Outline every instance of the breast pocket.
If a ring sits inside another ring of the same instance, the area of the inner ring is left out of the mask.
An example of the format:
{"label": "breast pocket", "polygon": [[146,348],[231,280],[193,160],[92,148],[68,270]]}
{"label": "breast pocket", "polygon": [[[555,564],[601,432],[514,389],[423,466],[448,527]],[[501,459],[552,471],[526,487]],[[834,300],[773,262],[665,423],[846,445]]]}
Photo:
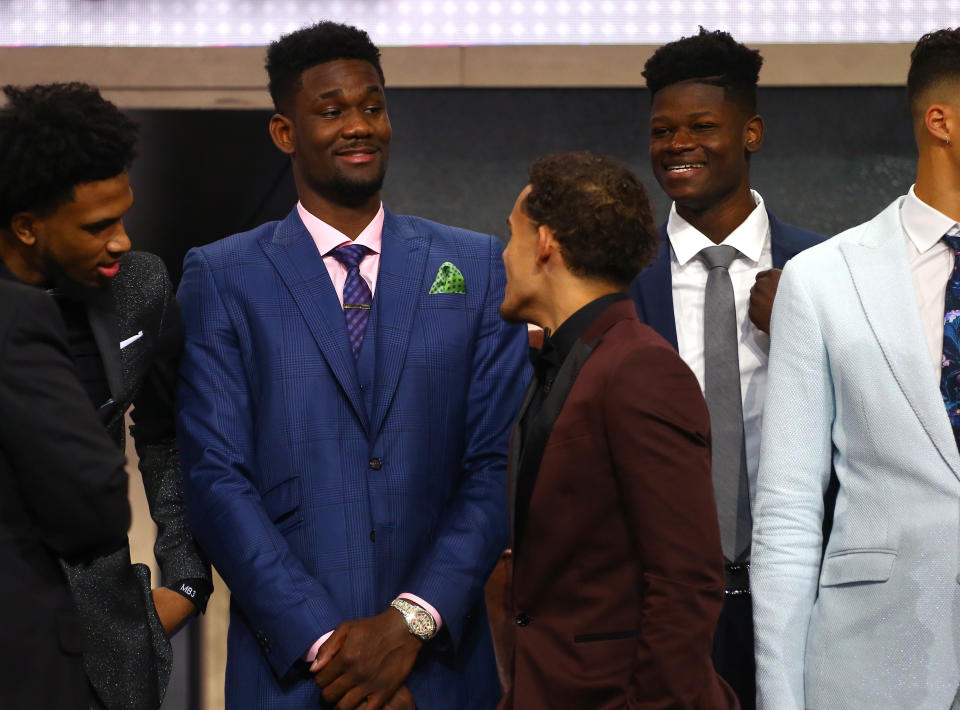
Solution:
{"label": "breast pocket", "polygon": [[432,308],[449,308],[462,310],[466,308],[466,293],[438,293],[436,294],[428,294],[421,299],[421,307]]}

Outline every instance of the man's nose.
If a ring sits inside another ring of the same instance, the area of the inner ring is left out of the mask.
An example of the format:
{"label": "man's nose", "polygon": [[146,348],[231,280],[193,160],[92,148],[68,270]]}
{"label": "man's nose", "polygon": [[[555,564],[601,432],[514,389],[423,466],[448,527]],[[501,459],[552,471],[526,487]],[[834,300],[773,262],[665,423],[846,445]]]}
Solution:
{"label": "man's nose", "polygon": [[107,251],[115,255],[121,255],[129,251],[131,247],[131,242],[122,223],[116,233],[112,235],[106,246]]}
{"label": "man's nose", "polygon": [[373,130],[370,117],[361,111],[356,111],[349,114],[343,128],[343,132],[344,137],[356,138],[371,135]]}
{"label": "man's nose", "polygon": [[678,128],[673,134],[670,144],[671,150],[679,152],[692,149],[696,146],[696,144],[690,131],[684,128]]}

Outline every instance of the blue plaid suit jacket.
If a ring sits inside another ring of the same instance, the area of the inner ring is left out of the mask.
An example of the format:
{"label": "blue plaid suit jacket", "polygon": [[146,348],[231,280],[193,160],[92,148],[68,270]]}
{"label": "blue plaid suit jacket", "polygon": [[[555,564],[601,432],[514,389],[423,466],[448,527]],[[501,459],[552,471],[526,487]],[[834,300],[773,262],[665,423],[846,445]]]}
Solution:
{"label": "blue plaid suit jacket", "polygon": [[[187,332],[177,402],[188,511],[193,531],[232,592],[227,671],[227,708],[264,709],[327,707],[299,658],[320,635],[343,621],[378,614],[401,592],[415,593],[438,608],[446,631],[423,649],[407,682],[420,710],[493,708],[500,695],[482,589],[507,540],[505,469],[509,432],[528,378],[526,330],[500,321],[498,310],[506,280],[496,238],[386,212],[376,294],[376,375],[371,412],[364,404],[338,298],[313,240],[294,209],[287,218],[188,252],[178,295]],[[445,260],[455,263],[465,278],[466,294],[427,294],[439,268]]]}

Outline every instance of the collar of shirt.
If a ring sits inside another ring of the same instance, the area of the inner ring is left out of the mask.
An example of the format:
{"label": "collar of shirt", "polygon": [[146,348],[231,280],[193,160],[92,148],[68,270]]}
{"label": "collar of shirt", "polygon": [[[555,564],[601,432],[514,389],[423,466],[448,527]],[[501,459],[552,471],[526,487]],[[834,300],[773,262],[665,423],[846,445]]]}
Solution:
{"label": "collar of shirt", "polygon": [[[762,197],[757,191],[751,190],[756,206],[743,222],[726,237],[722,244],[732,246],[751,261],[756,262],[760,259],[769,233],[769,220]],[[716,245],[710,239],[679,215],[674,202],[671,208],[667,224],[668,238],[678,263],[682,266],[697,256],[702,249]]]}
{"label": "collar of shirt", "polygon": [[354,240],[350,240],[346,235],[323,221],[305,209],[298,200],[297,207],[298,213],[304,225],[314,241],[321,255],[328,255],[334,248],[351,242],[364,246],[370,251],[377,254],[381,253],[384,218],[384,209],[381,203],[377,213],[371,221]]}
{"label": "collar of shirt", "polygon": [[599,297],[580,308],[567,318],[557,329],[554,334],[545,334],[543,346],[533,360],[533,364],[537,373],[542,378],[549,370],[558,370],[576,343],[591,324],[606,308],[616,302],[628,298],[627,294],[620,292],[616,292]]}
{"label": "collar of shirt", "polygon": [[900,206],[900,214],[901,224],[906,234],[920,254],[924,253],[938,243],[944,235],[951,231],[956,231],[958,226],[956,221],[924,202],[917,196],[913,185]]}

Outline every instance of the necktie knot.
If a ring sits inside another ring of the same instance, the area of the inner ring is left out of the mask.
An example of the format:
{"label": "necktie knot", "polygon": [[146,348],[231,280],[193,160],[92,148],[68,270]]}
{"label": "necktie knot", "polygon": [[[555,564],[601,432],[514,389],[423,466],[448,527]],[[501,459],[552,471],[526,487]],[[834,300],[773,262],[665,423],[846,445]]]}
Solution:
{"label": "necktie knot", "polygon": [[954,251],[955,256],[960,254],[960,231],[956,231],[952,229],[942,237],[943,241]]}
{"label": "necktie knot", "polygon": [[720,268],[728,269],[732,262],[738,254],[737,248],[727,245],[717,245],[703,248],[699,253],[709,269]]}
{"label": "necktie knot", "polygon": [[358,266],[367,253],[367,248],[362,245],[351,243],[334,248],[330,254],[349,270]]}

